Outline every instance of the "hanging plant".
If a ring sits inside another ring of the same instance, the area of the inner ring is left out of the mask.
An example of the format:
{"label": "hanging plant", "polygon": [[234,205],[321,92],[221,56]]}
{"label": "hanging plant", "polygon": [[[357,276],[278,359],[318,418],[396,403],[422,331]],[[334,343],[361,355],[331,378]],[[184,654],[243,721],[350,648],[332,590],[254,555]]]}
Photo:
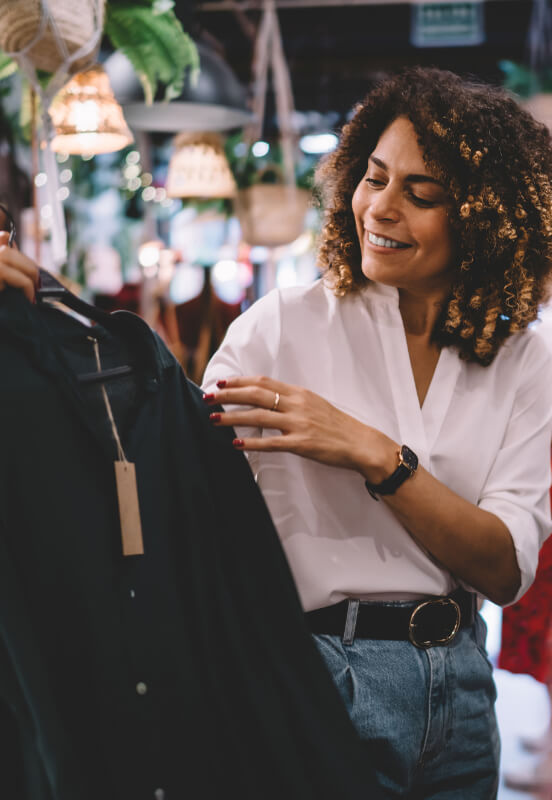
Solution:
{"label": "hanging plant", "polygon": [[120,0],[116,4],[107,2],[104,31],[115,49],[122,51],[130,60],[143,86],[146,103],[152,103],[159,83],[164,85],[164,99],[168,101],[177,97],[182,91],[187,70],[190,70],[190,81],[194,83],[199,73],[199,56],[194,42],[183,30],[180,22],[173,11],[174,4],[173,0],[143,0],[139,3],[134,0]]}
{"label": "hanging plant", "polygon": [[[146,103],[151,103],[161,83],[164,87],[164,99],[169,100],[180,94],[188,71],[192,84],[199,73],[199,56],[193,40],[185,33],[179,20],[174,14],[174,0],[115,0],[105,4],[103,32],[115,50],[120,50],[128,57],[141,81]],[[4,78],[17,70],[17,63],[0,50],[0,79]],[[47,84],[50,74],[44,71],[40,77]]]}
{"label": "hanging plant", "polygon": [[[278,184],[282,183],[283,163],[283,157],[281,145],[278,141],[272,141],[264,155],[255,155],[253,147],[245,141],[244,134],[240,131],[228,137],[225,144],[226,155],[237,184],[239,188],[247,188],[257,184]],[[303,155],[298,156],[294,166],[295,176],[295,182],[298,188],[312,190],[314,181],[314,173],[317,159]]]}
{"label": "hanging plant", "polygon": [[535,71],[528,66],[520,63],[508,60],[502,60],[497,64],[504,74],[504,79],[503,83],[504,87],[521,98],[526,99],[537,93],[548,93],[552,92],[552,68]]}

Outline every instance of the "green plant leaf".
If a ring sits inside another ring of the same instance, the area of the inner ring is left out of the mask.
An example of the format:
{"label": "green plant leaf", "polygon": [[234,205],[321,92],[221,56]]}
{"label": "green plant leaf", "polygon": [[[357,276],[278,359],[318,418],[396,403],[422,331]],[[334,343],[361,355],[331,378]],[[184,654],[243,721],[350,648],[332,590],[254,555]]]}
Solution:
{"label": "green plant leaf", "polygon": [[4,79],[12,74],[17,71],[18,67],[17,63],[9,56],[0,50],[0,80]]}
{"label": "green plant leaf", "polygon": [[504,87],[512,92],[525,99],[541,89],[542,78],[528,66],[508,60],[502,60],[497,63],[504,74]]}
{"label": "green plant leaf", "polygon": [[152,104],[159,82],[165,85],[165,100],[169,100],[180,95],[188,69],[190,81],[196,80],[199,69],[199,56],[194,42],[183,30],[180,22],[172,10],[156,11],[151,7],[138,3],[133,5],[124,5],[113,7],[108,4],[104,30],[114,47],[122,51],[130,60],[142,84],[146,102]]}

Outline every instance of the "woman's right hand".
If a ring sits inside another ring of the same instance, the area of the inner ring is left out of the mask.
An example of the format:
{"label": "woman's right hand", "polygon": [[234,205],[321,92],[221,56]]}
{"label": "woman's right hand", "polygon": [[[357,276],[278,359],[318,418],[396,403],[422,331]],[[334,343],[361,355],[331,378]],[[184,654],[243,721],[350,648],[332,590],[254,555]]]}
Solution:
{"label": "woman's right hand", "polygon": [[0,232],[0,291],[2,291],[8,286],[10,286],[21,289],[30,302],[34,302],[35,290],[38,285],[39,277],[39,272],[36,263],[22,253],[15,247],[8,247],[8,232]]}

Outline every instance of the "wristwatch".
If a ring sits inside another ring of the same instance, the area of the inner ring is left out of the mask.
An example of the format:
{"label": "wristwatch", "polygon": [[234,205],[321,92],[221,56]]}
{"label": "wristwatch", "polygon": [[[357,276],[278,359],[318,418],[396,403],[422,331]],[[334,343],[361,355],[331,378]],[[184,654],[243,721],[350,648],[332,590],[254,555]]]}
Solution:
{"label": "wristwatch", "polygon": [[376,500],[379,500],[378,495],[389,495],[394,493],[401,486],[404,481],[415,473],[418,466],[418,458],[414,452],[404,444],[398,452],[399,463],[397,469],[386,479],[378,484],[371,484],[367,479],[365,482],[366,487],[371,496]]}

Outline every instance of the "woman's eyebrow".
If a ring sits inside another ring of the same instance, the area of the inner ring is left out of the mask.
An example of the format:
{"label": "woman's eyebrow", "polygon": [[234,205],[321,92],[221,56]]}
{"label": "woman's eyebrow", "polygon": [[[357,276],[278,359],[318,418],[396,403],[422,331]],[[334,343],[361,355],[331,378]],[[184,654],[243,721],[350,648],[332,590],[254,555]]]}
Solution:
{"label": "woman's eyebrow", "polygon": [[[427,183],[434,184],[442,188],[444,188],[442,183],[427,174],[408,174],[405,178],[406,182]],[[384,161],[373,155],[370,155],[369,160],[388,173],[388,168]]]}

